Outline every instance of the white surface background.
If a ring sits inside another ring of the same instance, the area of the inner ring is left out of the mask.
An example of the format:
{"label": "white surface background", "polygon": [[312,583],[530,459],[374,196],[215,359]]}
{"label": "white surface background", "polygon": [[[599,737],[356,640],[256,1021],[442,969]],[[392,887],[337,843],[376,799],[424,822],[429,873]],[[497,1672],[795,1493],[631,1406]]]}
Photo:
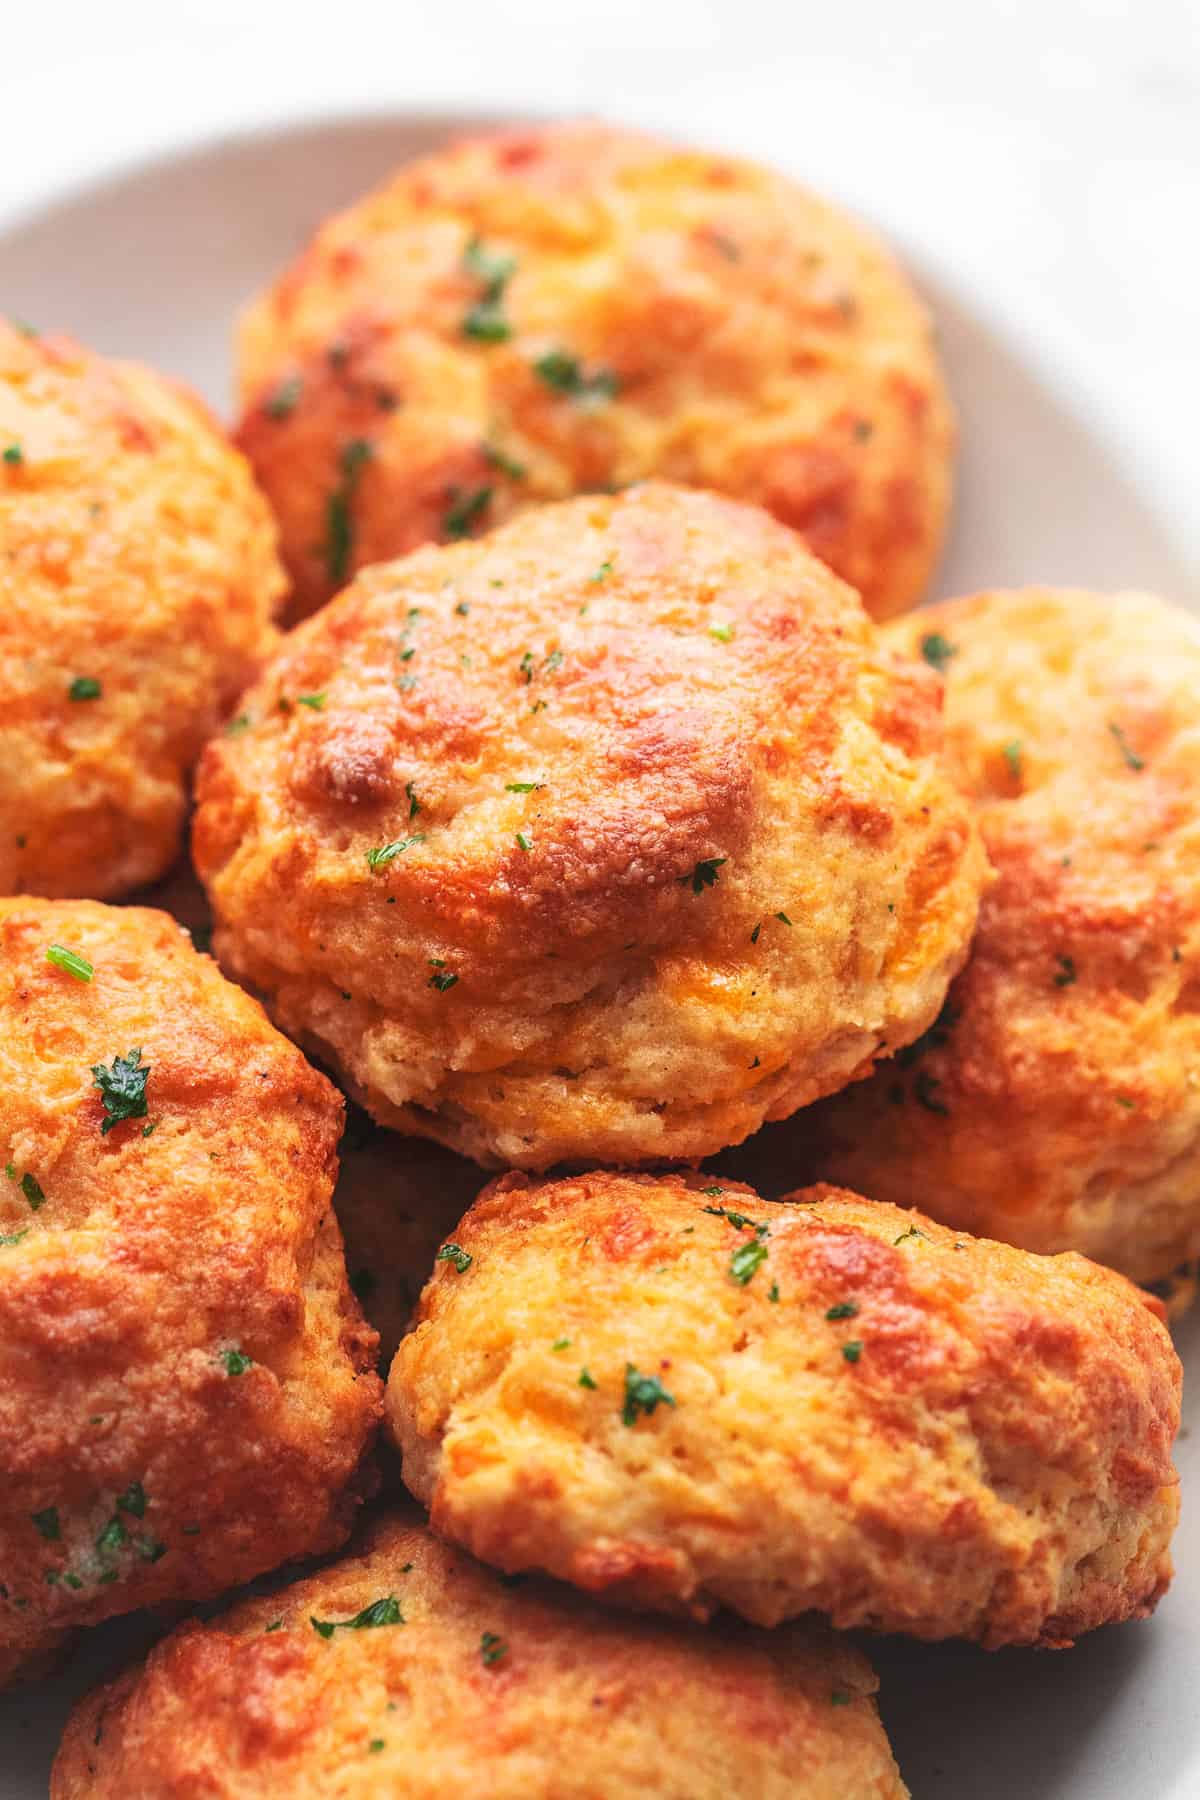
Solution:
{"label": "white surface background", "polygon": [[[275,123],[373,110],[594,111],[659,125],[775,160],[874,217],[903,248],[935,305],[965,431],[960,531],[942,582],[1035,578],[1154,584],[1200,607],[1200,439],[1200,0],[982,6],[975,0],[889,0],[811,10],[797,0],[608,0],[608,4],[385,5],[111,0],[86,6],[0,0],[0,229],[57,195],[152,155]],[[1151,1625],[1098,1633],[1065,1658],[881,1645],[887,1721],[918,1800],[1195,1800],[1200,1793],[1200,1711],[1195,1704],[1200,1573],[1190,1502],[1176,1588]],[[224,192],[194,163],[127,188],[0,240],[0,304],[91,335],[104,349],[138,350],[193,375],[221,397],[227,310],[300,239],[314,215],[381,171],[370,129],[330,134],[297,161],[233,147]],[[37,1797],[66,1693],[105,1668],[127,1628],[96,1633],[63,1686],[0,1700],[0,1800]],[[1200,1482],[1200,1420],[1194,1397],[1180,1456],[1192,1495]],[[1193,1389],[1200,1364],[1200,1313],[1184,1333]]]}

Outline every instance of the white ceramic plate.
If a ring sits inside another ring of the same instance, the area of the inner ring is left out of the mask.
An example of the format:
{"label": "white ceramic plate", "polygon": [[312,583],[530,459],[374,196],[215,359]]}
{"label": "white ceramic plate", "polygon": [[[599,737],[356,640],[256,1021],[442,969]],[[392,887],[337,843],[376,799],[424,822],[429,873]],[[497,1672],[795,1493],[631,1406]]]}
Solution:
{"label": "white ceramic plate", "polygon": [[[375,116],[223,141],[77,191],[0,232],[0,308],[47,328],[65,328],[104,351],[133,355],[192,380],[223,411],[229,406],[228,325],[236,306],[294,253],[323,213],[353,197],[396,164],[479,120]],[[1151,1622],[1097,1632],[1069,1653],[1004,1652],[990,1656],[957,1646],[922,1646],[895,1640],[868,1645],[883,1678],[882,1708],[903,1773],[918,1800],[1180,1800],[1200,1794],[1200,1708],[1196,1707],[1192,1622],[1200,1613],[1200,1527],[1189,1507],[1178,1539],[1176,1584]],[[1195,585],[1161,505],[1138,486],[1100,393],[1067,395],[1047,385],[972,307],[918,266],[914,271],[934,309],[963,426],[962,496],[940,592],[1033,580],[1152,588],[1197,606]],[[59,1680],[0,1698],[0,1800],[43,1800],[57,1735],[73,1697],[151,1635],[151,1625],[126,1620],[95,1632]],[[1188,1427],[1200,1414],[1188,1396],[1178,1458],[1184,1482],[1200,1488],[1200,1453]],[[1179,1333],[1185,1360],[1200,1361],[1200,1315]],[[876,221],[903,248],[905,220],[883,216]]]}

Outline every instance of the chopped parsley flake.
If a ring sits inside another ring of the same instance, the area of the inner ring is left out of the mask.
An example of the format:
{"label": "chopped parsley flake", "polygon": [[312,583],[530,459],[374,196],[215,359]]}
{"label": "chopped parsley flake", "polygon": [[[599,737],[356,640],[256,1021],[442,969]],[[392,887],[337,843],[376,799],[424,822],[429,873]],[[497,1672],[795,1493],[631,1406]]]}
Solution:
{"label": "chopped parsley flake", "polygon": [[[769,1235],[769,1224],[757,1221],[748,1216],[736,1211],[722,1207],[704,1207],[703,1211],[710,1215],[725,1218],[736,1230],[753,1229],[757,1238],[762,1239]],[[703,1193],[722,1194],[724,1189],[702,1189]]]}
{"label": "chopped parsley flake", "polygon": [[627,1428],[634,1426],[640,1413],[651,1417],[660,1403],[675,1407],[675,1398],[666,1391],[657,1376],[641,1374],[632,1363],[627,1363],[625,1374],[625,1397],[620,1416]]}
{"label": "chopped parsley flake", "polygon": [[82,676],[74,678],[68,688],[68,699],[73,702],[85,702],[100,698],[102,694],[102,684],[98,678]]}
{"label": "chopped parsley flake", "polygon": [[252,722],[248,714],[241,714],[227,722],[223,733],[228,737],[235,737],[239,736],[251,727]]}
{"label": "chopped parsley flake", "polygon": [[563,1336],[554,1341],[551,1348],[554,1352],[559,1352],[570,1346],[571,1340],[569,1337]]}
{"label": "chopped parsley flake", "polygon": [[415,834],[372,849],[365,853],[368,867],[372,870],[385,867],[411,847],[424,841],[424,834]]}
{"label": "chopped parsley flake", "polygon": [[593,584],[602,583],[613,571],[613,559],[607,558],[599,566],[588,578],[589,582]]}
{"label": "chopped parsley flake", "polygon": [[830,1696],[830,1704],[835,1707],[846,1706],[852,1703],[852,1696],[848,1693],[838,1690],[834,1690]]}
{"label": "chopped parsley flake", "polygon": [[858,1315],[859,1308],[856,1302],[848,1301],[833,1305],[826,1310],[825,1317],[827,1321],[834,1321],[853,1318]]}
{"label": "chopped parsley flake", "polygon": [[115,1056],[111,1068],[104,1065],[92,1065],[93,1084],[101,1091],[106,1116],[101,1125],[102,1135],[106,1135],[118,1124],[126,1120],[146,1117],[147,1111],[146,1086],[151,1069],[139,1067],[142,1051],[135,1046],[125,1057]]}
{"label": "chopped parsley flake", "polygon": [[57,1507],[52,1506],[30,1515],[33,1524],[41,1536],[48,1541],[60,1541],[62,1535]]}
{"label": "chopped parsley flake", "polygon": [[10,1247],[19,1243],[28,1233],[27,1227],[12,1233],[0,1233],[0,1247]]}
{"label": "chopped parsley flake", "polygon": [[46,961],[84,983],[90,983],[94,974],[94,968],[91,962],[77,952],[57,944],[50,944],[46,952]]}
{"label": "chopped parsley flake", "polygon": [[1077,971],[1073,959],[1069,956],[1060,954],[1057,958],[1059,971],[1054,978],[1054,985],[1061,988],[1073,985],[1077,979]]}
{"label": "chopped parsley flake", "polygon": [[537,791],[546,784],[538,782],[511,782],[506,784],[505,792],[525,794]]}
{"label": "chopped parsley flake", "polygon": [[45,1194],[39,1182],[31,1173],[27,1172],[22,1175],[19,1183],[21,1191],[32,1210],[36,1211],[44,1204]]}
{"label": "chopped parsley flake", "polygon": [[263,411],[271,419],[280,421],[289,417],[296,407],[301,397],[303,384],[300,376],[294,375],[280,382],[263,404]]}
{"label": "chopped parsley flake", "polygon": [[860,1360],[863,1348],[862,1342],[858,1340],[851,1340],[842,1345],[841,1352],[846,1361],[853,1364]]}
{"label": "chopped parsley flake", "polygon": [[726,643],[731,641],[734,635],[734,626],[728,623],[709,625],[709,633],[713,638]]}
{"label": "chopped parsley flake", "polygon": [[117,1511],[123,1511],[140,1519],[145,1515],[147,1499],[143,1485],[138,1481],[134,1481],[116,1501]]}
{"label": "chopped parsley flake", "polygon": [[925,1234],[918,1228],[914,1226],[910,1226],[893,1240],[894,1246],[897,1246],[911,1239],[925,1239]]}
{"label": "chopped parsley flake", "polygon": [[768,1291],[768,1300],[772,1303],[778,1303],[780,1299],[780,1292],[777,1281],[773,1281]]}
{"label": "chopped parsley flake", "polygon": [[591,1390],[597,1390],[597,1384],[586,1367],[581,1369],[578,1381],[578,1385],[583,1388]]}
{"label": "chopped parsley flake", "polygon": [[119,1518],[114,1515],[96,1540],[96,1551],[102,1555],[113,1554],[128,1543],[128,1534],[125,1527]]}
{"label": "chopped parsley flake", "polygon": [[508,1644],[502,1637],[494,1633],[485,1631],[481,1636],[480,1650],[481,1660],[484,1666],[492,1667],[502,1660],[508,1651]]}
{"label": "chopped parsley flake", "polygon": [[1140,771],[1145,767],[1145,760],[1134,752],[1119,724],[1114,721],[1110,721],[1108,727],[1111,734],[1116,742],[1127,765],[1131,770]]}
{"label": "chopped parsley flake", "polygon": [[314,1630],[323,1638],[330,1639],[337,1630],[358,1630],[405,1624],[398,1601],[392,1594],[371,1603],[350,1619],[341,1621],[324,1621],[310,1615],[310,1622]]}
{"label": "chopped parsley flake", "polygon": [[373,447],[369,441],[361,438],[352,440],[342,448],[338,461],[341,480],[327,500],[325,558],[328,577],[333,584],[340,586],[348,575],[352,560],[355,534],[352,507],[354,497],[364,466],[374,456]]}
{"label": "chopped parsley flake", "polygon": [[458,974],[442,969],[439,965],[431,963],[435,970],[431,977],[428,985],[440,992],[447,992],[457,984],[459,979]]}
{"label": "chopped parsley flake", "polygon": [[310,694],[300,695],[296,698],[298,704],[314,711],[323,711],[327,697],[324,691]]}
{"label": "chopped parsley flake", "polygon": [[921,641],[921,653],[925,661],[940,672],[944,670],[949,661],[958,653],[958,646],[952,643],[940,632],[933,632],[924,636]]}
{"label": "chopped parsley flake", "polygon": [[220,1353],[219,1359],[224,1366],[227,1374],[231,1377],[236,1377],[245,1373],[247,1369],[253,1366],[253,1359],[246,1355],[236,1348],[231,1348]]}
{"label": "chopped parsley flake", "polygon": [[601,402],[614,399],[620,386],[615,372],[602,368],[586,375],[578,358],[561,350],[552,350],[533,362],[534,371],[547,386],[560,394],[581,402]]}
{"label": "chopped parsley flake", "polygon": [[386,1740],[381,1738],[370,1739],[368,1746],[368,1753],[375,1754],[382,1752],[386,1745]]}
{"label": "chopped parsley flake", "polygon": [[515,833],[515,841],[518,847],[524,852],[529,852],[532,848],[532,841],[526,834],[522,832]]}
{"label": "chopped parsley flake", "polygon": [[527,467],[495,446],[486,443],[483,447],[483,454],[490,465],[513,480],[518,481],[524,479],[527,474]]}
{"label": "chopped parsley flake", "polygon": [[516,268],[516,259],[510,255],[497,254],[487,251],[478,237],[473,237],[466,246],[462,261],[467,270],[483,284],[481,296],[464,317],[461,328],[465,336],[484,342],[504,342],[511,336],[511,327],[502,310],[504,291]]}
{"label": "chopped parsley flake", "polygon": [[451,1241],[441,1246],[436,1254],[435,1261],[451,1263],[458,1274],[462,1274],[470,1267],[473,1260],[472,1255],[461,1248],[457,1243]]}
{"label": "chopped parsley flake", "polygon": [[1018,740],[1012,740],[1003,746],[1002,752],[1009,771],[1014,780],[1020,780],[1022,773],[1022,743]]}
{"label": "chopped parsley flake", "polygon": [[24,461],[24,455],[22,447],[19,443],[14,442],[7,445],[2,454],[2,461],[9,466],[20,466]]}
{"label": "chopped parsley flake", "polygon": [[467,537],[489,505],[494,491],[492,485],[484,485],[471,490],[451,489],[451,504],[443,518],[443,529],[447,537],[454,539]]}
{"label": "chopped parsley flake", "polygon": [[690,873],[679,878],[679,884],[685,886],[691,885],[693,893],[698,896],[707,888],[715,885],[719,878],[718,871],[727,861],[726,857],[699,860]]}
{"label": "chopped parsley flake", "polygon": [[757,1236],[749,1242],[739,1245],[732,1254],[729,1267],[730,1276],[736,1282],[743,1286],[747,1285],[768,1254],[767,1245]]}

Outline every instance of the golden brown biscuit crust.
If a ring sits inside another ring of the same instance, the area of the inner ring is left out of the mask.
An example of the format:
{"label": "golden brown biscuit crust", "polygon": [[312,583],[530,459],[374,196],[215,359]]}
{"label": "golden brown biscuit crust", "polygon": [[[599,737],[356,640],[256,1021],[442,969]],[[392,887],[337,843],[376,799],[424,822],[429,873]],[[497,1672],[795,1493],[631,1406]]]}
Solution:
{"label": "golden brown biscuit crust", "polygon": [[199,752],[276,640],[270,616],[283,588],[273,521],[243,459],[193,394],[140,367],[95,356],[66,338],[25,334],[0,318],[0,891],[116,897],[159,877],[176,855],[184,811],[186,778]]}
{"label": "golden brown biscuit crust", "polygon": [[997,881],[985,899],[969,962],[955,982],[937,1030],[796,1127],[816,1147],[800,1152],[786,1141],[774,1153],[794,1169],[799,1154],[813,1169],[900,1204],[919,1204],[947,1222],[1043,1251],[1075,1248],[1144,1282],[1161,1278],[1200,1253],[1200,635],[1194,620],[1149,596],[1032,589],[956,600],[892,629],[892,641],[906,653],[929,641],[947,669],[947,754],[961,785],[974,797]]}
{"label": "golden brown biscuit crust", "polygon": [[1156,1301],[1073,1254],[1053,1259],[955,1235],[922,1216],[821,1187],[773,1205],[735,1182],[598,1173],[551,1183],[510,1175],[493,1183],[454,1232],[459,1255],[439,1262],[388,1379],[387,1414],[410,1489],[430,1506],[433,1528],[505,1570],[539,1569],[626,1603],[705,1613],[722,1603],[765,1625],[816,1607],[841,1627],[868,1626],[924,1637],[1057,1645],[1103,1622],[1145,1615],[1170,1580],[1169,1540],[1179,1509],[1170,1448],[1178,1422],[1180,1370]]}
{"label": "golden brown biscuit crust", "polygon": [[[52,1800],[268,1800],[442,1799],[447,1795],[487,1794],[489,1800],[591,1800],[617,1793],[722,1800],[735,1793],[773,1800],[902,1800],[906,1795],[874,1708],[875,1677],[862,1654],[809,1622],[768,1635],[726,1622],[719,1633],[643,1620],[613,1619],[564,1591],[533,1583],[513,1589],[403,1516],[376,1523],[356,1554],[275,1595],[242,1603],[210,1624],[189,1623],[157,1646],[146,1661],[86,1698],[72,1716],[53,1772]],[[404,1622],[317,1634],[312,1623],[352,1619],[391,1596]]]}
{"label": "golden brown biscuit crust", "polygon": [[748,163],[596,124],[565,124],[472,139],[402,168],[386,186],[324,225],[302,257],[242,318],[238,349],[244,411],[239,436],[280,518],[298,611],[312,611],[357,567],[499,523],[528,506],[659,475],[767,506],[860,591],[878,617],[908,607],[923,591],[941,542],[950,497],[954,426],[923,307],[884,248],[857,223],[794,184]]}
{"label": "golden brown biscuit crust", "polygon": [[483,1162],[543,1168],[566,1158],[630,1162],[704,1156],[844,1082],[931,1023],[972,932],[984,863],[968,810],[940,770],[937,683],[930,670],[883,654],[855,596],[764,513],[712,496],[650,483],[621,496],[581,499],[526,514],[477,544],[431,549],[371,571],[296,633],[243,706],[246,728],[207,747],[200,772],[193,850],[218,920],[218,954],[238,976],[266,993],[282,1026],[330,1055],[379,1122],[437,1139]]}
{"label": "golden brown biscuit crust", "polygon": [[[292,1556],[337,1547],[347,1534],[364,1485],[356,1473],[379,1409],[380,1384],[371,1369],[375,1342],[347,1288],[337,1225],[330,1206],[342,1105],[334,1090],[164,914],[92,903],[0,900],[0,1232],[0,1680],[77,1627],[150,1603],[209,1597]],[[147,1111],[116,1123],[92,1072],[138,1049]],[[86,983],[46,959],[52,943],[85,957],[95,971]]]}

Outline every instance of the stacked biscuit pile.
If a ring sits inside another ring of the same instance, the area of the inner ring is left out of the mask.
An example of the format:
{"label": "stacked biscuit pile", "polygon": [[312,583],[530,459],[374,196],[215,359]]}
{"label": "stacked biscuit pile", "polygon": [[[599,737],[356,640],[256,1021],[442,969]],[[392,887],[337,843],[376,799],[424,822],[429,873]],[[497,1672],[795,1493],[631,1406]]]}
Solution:
{"label": "stacked biscuit pile", "polygon": [[[885,252],[853,223],[763,170],[593,126],[470,141],[415,166],[331,224],[242,322],[240,450],[170,382],[22,327],[0,326],[0,1548],[0,1678],[35,1678],[84,1626],[154,1603],[185,1610],[300,1558],[328,1558],[178,1629],[77,1707],[53,1773],[55,1796],[696,1796],[901,1796],[855,1627],[1000,1645],[1062,1646],[1096,1625],[1147,1615],[1170,1582],[1180,1371],[1157,1299],[1200,1248],[1200,636],[1186,616],[1143,594],[989,593],[918,612],[948,512],[954,430],[923,311]],[[190,793],[196,892],[176,862]],[[119,904],[164,875],[166,911]]]}

